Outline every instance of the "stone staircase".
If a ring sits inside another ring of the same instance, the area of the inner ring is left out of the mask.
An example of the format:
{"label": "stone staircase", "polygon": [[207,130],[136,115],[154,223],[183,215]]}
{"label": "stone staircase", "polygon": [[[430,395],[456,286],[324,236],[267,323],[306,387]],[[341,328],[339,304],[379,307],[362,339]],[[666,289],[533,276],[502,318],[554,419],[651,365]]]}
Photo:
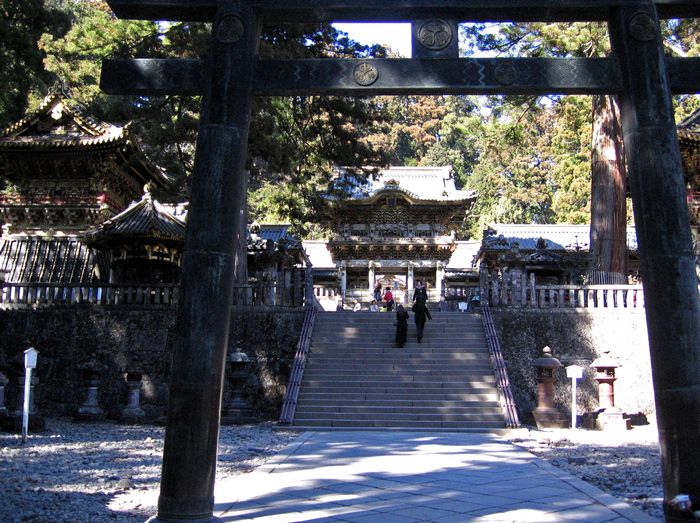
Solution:
{"label": "stone staircase", "polygon": [[427,322],[422,344],[417,344],[412,312],[409,320],[408,341],[403,349],[395,346],[394,313],[348,312],[322,312],[317,315],[293,424],[297,428],[322,430],[333,429],[387,429],[465,431],[494,431],[506,428],[480,317],[472,314],[432,312],[433,320]]}

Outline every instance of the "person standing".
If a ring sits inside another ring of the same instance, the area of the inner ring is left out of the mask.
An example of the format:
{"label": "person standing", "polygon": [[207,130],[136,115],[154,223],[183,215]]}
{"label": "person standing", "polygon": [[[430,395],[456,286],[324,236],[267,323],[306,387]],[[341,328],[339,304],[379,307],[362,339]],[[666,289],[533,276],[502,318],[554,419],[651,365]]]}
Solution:
{"label": "person standing", "polygon": [[390,287],[386,287],[386,291],[383,298],[386,303],[386,308],[387,312],[391,312],[393,310],[394,302],[393,294],[392,293]]}
{"label": "person standing", "polygon": [[416,326],[417,338],[418,343],[420,343],[423,337],[424,327],[426,322],[426,318],[432,320],[430,313],[424,301],[418,301],[413,305],[412,310],[414,313],[414,318]]}
{"label": "person standing", "polygon": [[423,303],[427,302],[427,291],[426,287],[421,280],[417,280],[416,285],[414,290],[413,301],[416,302],[422,301]]}
{"label": "person standing", "polygon": [[398,304],[396,312],[396,333],[395,340],[398,347],[403,348],[407,338],[408,321],[409,315],[403,306],[404,305]]}
{"label": "person standing", "polygon": [[374,288],[373,293],[373,298],[377,303],[381,303],[382,299],[382,284],[381,282],[377,282]]}

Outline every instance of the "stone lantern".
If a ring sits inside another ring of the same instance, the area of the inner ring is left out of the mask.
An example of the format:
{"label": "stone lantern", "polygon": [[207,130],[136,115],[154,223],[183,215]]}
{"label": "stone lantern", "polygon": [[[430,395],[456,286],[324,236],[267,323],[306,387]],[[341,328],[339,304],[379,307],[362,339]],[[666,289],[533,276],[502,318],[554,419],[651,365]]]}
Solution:
{"label": "stone lantern", "polygon": [[538,428],[564,428],[568,426],[568,422],[565,416],[555,408],[553,403],[554,395],[554,386],[557,380],[557,371],[562,365],[558,359],[552,357],[551,350],[547,345],[542,349],[542,356],[532,361],[535,368],[538,385],[538,407],[533,411],[533,415]]}
{"label": "stone lantern", "polygon": [[140,390],[142,382],[142,375],[137,372],[128,372],[126,375],[126,380],[128,395],[128,403],[125,408],[121,410],[121,421],[128,423],[137,423],[143,421],[145,417],[145,413],[140,406]]}
{"label": "stone lantern", "polygon": [[0,372],[0,417],[7,417],[9,414],[7,407],[5,405],[5,388],[9,381],[8,377],[4,373]]}
{"label": "stone lantern", "polygon": [[254,362],[237,345],[227,358],[226,382],[228,391],[224,398],[221,421],[222,424],[236,424],[251,423],[256,421],[252,409],[244,396],[244,389]]}
{"label": "stone lantern", "polygon": [[74,415],[75,420],[82,421],[99,421],[104,419],[104,412],[99,404],[99,373],[97,360],[92,359],[81,366],[83,381],[85,389],[85,400],[82,405],[78,408]]}
{"label": "stone lantern", "polygon": [[610,356],[610,351],[604,351],[603,355],[592,362],[591,365],[595,371],[595,379],[598,383],[599,399],[599,410],[597,414],[596,425],[599,430],[612,429],[626,429],[630,428],[629,421],[624,419],[622,409],[615,407],[614,394],[614,383],[617,379],[616,374],[616,369],[620,366],[616,360]]}

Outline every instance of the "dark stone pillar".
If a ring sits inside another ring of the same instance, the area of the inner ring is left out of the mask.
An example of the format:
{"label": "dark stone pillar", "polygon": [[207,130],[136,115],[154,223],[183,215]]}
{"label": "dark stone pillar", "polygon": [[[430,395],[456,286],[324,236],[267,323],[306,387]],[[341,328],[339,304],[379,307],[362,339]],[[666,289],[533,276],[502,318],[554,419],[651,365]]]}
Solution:
{"label": "dark stone pillar", "polygon": [[182,292],[174,343],[160,494],[156,522],[212,521],[214,502],[213,498],[225,358],[228,340],[235,262],[237,247],[246,237],[242,234],[246,193],[245,163],[250,116],[253,61],[257,48],[259,31],[252,11],[233,2],[221,6],[213,25],[205,93],[198,137],[187,231],[183,256]]}
{"label": "dark stone pillar", "polygon": [[700,447],[697,442],[700,423],[700,305],[681,160],[678,145],[669,82],[665,65],[658,18],[653,3],[644,1],[615,10],[609,24],[612,45],[621,67],[624,89],[620,96],[623,131],[640,255],[662,460],[666,521],[676,521],[669,501],[678,494],[689,494],[695,507],[700,507]]}

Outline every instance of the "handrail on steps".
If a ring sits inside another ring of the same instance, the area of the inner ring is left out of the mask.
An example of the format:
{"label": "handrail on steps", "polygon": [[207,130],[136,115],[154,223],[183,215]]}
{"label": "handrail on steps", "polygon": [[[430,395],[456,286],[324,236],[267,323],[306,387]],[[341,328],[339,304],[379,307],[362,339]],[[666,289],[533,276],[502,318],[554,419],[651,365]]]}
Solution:
{"label": "handrail on steps", "polygon": [[279,424],[291,424],[294,419],[297,403],[307,356],[310,345],[316,311],[314,307],[307,307],[305,314],[301,333],[297,345],[297,349],[285,396],[283,405],[279,420]]}
{"label": "handrail on steps", "polygon": [[494,370],[501,404],[504,414],[507,428],[518,428],[521,426],[519,420],[507,373],[505,361],[503,357],[499,341],[495,331],[491,314],[489,307],[481,307],[481,316],[486,336],[492,363]]}

